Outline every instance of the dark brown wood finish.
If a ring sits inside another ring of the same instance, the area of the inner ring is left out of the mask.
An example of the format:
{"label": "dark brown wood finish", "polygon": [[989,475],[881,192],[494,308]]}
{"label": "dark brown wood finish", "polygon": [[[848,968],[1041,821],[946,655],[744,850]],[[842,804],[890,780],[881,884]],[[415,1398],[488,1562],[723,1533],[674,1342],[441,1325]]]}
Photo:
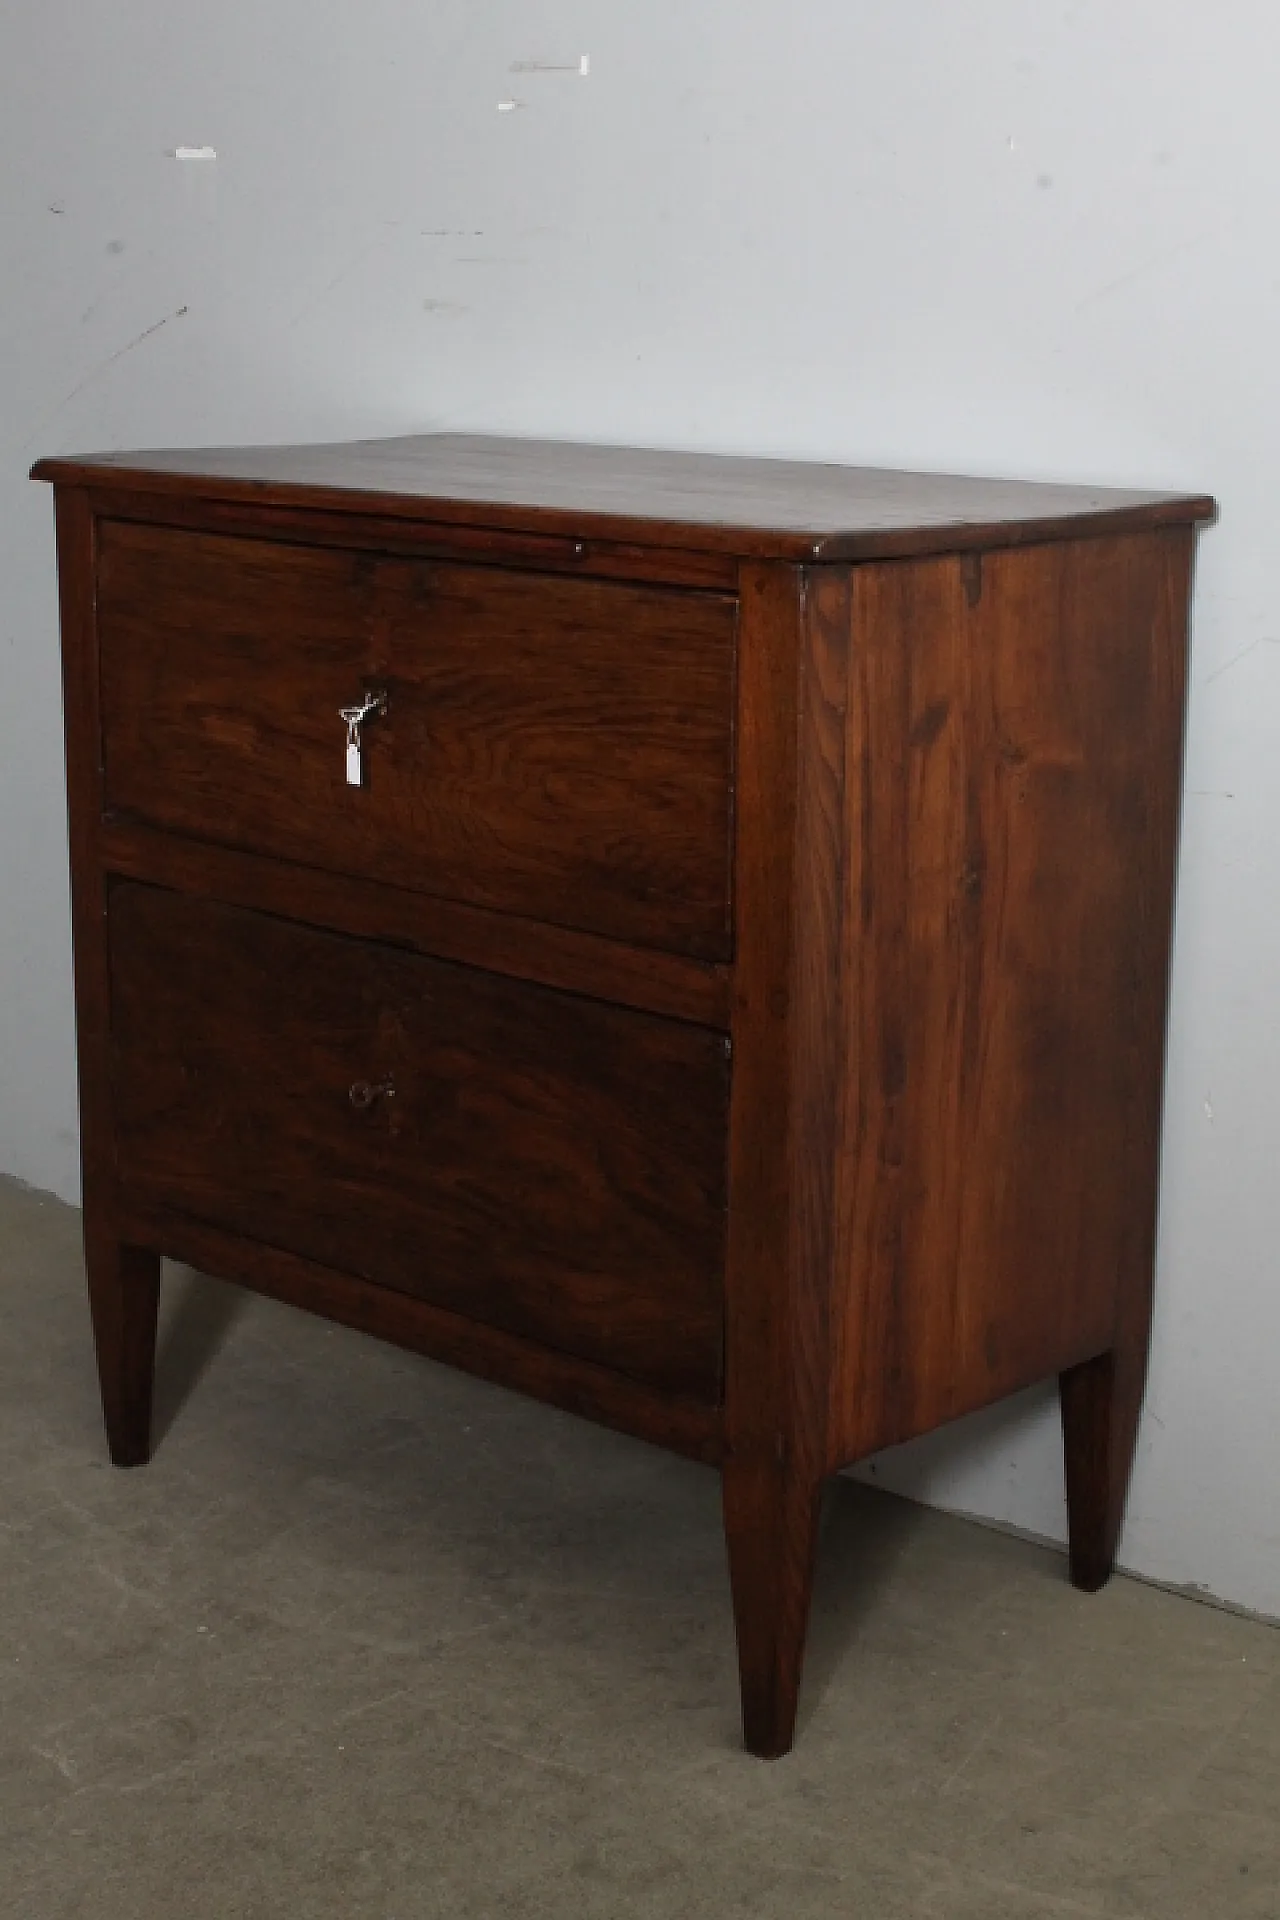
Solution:
{"label": "dark brown wood finish", "polygon": [[767,1758],[785,1753],[793,1741],[828,1450],[836,1133],[840,1059],[832,1037],[841,1031],[839,940],[843,909],[844,692],[850,639],[848,578],[843,572],[752,567],[743,571],[740,656],[741,818],[738,864],[740,923],[735,985],[724,1502],[740,1655],[745,1740],[749,1750]]}
{"label": "dark brown wood finish", "polygon": [[[106,522],[99,532],[98,589],[107,806],[150,824],[245,849],[717,961],[729,955],[730,760],[734,605],[725,597],[339,552]],[[386,692],[387,712],[364,727],[365,787],[346,785],[343,710],[374,688]]]}
{"label": "dark brown wood finish", "polygon": [[1123,1078],[1124,1119],[1115,1122],[1118,1165],[1109,1169],[1114,1245],[1098,1251],[1115,1262],[1114,1316],[1107,1351],[1060,1375],[1072,1580],[1082,1590],[1096,1591],[1112,1572],[1121,1529],[1145,1383],[1153,1300],[1164,1057],[1164,1018],[1171,945],[1184,718],[1187,620],[1192,554],[1187,532],[1171,529],[1149,544],[1148,566],[1128,603],[1138,615],[1132,633],[1131,685],[1138,690],[1126,717],[1140,731],[1131,753],[1136,798],[1130,820],[1129,909],[1122,930],[1127,968],[1123,983],[1124,1004],[1117,1021],[1128,1042]]}
{"label": "dark brown wood finish", "polygon": [[129,822],[108,819],[101,834],[102,855],[109,872],[299,921],[635,1008],[726,1030],[729,1026],[731,969],[725,964],[702,963],[654,949],[639,949],[590,935],[344,875],[331,874],[202,843]]}
{"label": "dark brown wood finish", "polygon": [[1158,533],[927,563],[866,567],[853,574],[855,647],[848,758],[861,775],[846,791],[851,918],[843,954],[847,1001],[837,1283],[833,1463],[912,1437],[1111,1347],[1118,1308],[1152,1249],[1134,1223],[1149,1216],[1161,1061],[1178,751],[1183,627],[1170,616],[1185,578],[1186,534]]}
{"label": "dark brown wood finish", "polygon": [[[1141,1402],[1148,1339],[1191,535],[1209,500],[434,436],[350,447],[109,456],[40,463],[57,484],[89,1286],[110,1448],[121,1463],[147,1457],[159,1258],[166,1253],[720,1466],[748,1748],[776,1756],[793,1741],[823,1482],[841,1465],[1048,1376],[1061,1380],[1073,1580],[1095,1587],[1113,1565]],[[368,786],[346,789],[338,709],[384,682],[391,710],[368,727]]]}
{"label": "dark brown wood finish", "polygon": [[722,1452],[721,1409],[650,1389],[618,1372],[520,1338],[448,1310],[252,1240],[232,1235],[198,1220],[134,1199],[126,1201],[122,1219],[131,1244],[182,1262],[359,1331],[422,1354],[696,1460],[718,1465]]}
{"label": "dark brown wood finish", "polygon": [[124,882],[110,896],[114,1089],[120,1173],[129,1190],[255,1241],[285,1249],[711,1405],[720,1402],[728,1060],[723,1035],[202,901]]}
{"label": "dark brown wood finish", "polygon": [[141,1464],[149,1458],[155,1340],[161,1269],[159,1256],[122,1240],[115,1165],[115,1121],[110,1088],[110,984],[106,940],[105,879],[101,854],[102,797],[97,637],[94,613],[95,525],[84,491],[67,488],[56,496],[62,653],[80,1110],[83,1232],[89,1300],[110,1456],[120,1467]]}
{"label": "dark brown wood finish", "polygon": [[814,1458],[815,1367],[822,1364],[812,1320],[814,1301],[793,1296],[808,1278],[792,1261],[795,1108],[793,927],[802,575],[792,568],[747,567],[741,581],[739,688],[738,950],[734,976],[734,1067],[730,1136],[730,1214],[727,1275],[727,1348],[723,1504],[740,1664],[744,1737],[748,1749],[763,1756],[781,1755],[791,1743],[816,1549],[821,1463]]}
{"label": "dark brown wood finish", "polygon": [[181,494],[125,491],[118,488],[90,488],[92,510],[97,518],[344,550],[359,550],[420,558],[461,559],[498,566],[688,588],[736,592],[737,562],[733,554],[596,539],[588,541],[565,534],[522,533],[508,526],[489,527],[316,508],[191,498]]}
{"label": "dark brown wood finish", "polygon": [[196,493],[204,500],[356,512],[366,511],[473,527],[773,559],[861,560],[1039,542],[1211,517],[1214,502],[1204,497],[888,471],[813,463],[556,443],[459,434],[437,434],[338,445],[151,451],[41,460],[33,471],[38,478],[160,495]]}

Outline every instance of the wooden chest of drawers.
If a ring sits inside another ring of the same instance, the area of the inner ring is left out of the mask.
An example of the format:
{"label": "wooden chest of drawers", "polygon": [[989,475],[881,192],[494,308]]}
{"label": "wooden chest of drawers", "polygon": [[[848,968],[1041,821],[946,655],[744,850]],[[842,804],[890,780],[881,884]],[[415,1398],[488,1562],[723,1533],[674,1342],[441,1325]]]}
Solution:
{"label": "wooden chest of drawers", "polygon": [[437,435],[344,447],[122,455],[40,462],[56,493],[62,601],[88,1280],[110,1449],[122,1466],[147,1458],[161,1255],[176,1257],[716,1464],[721,1469],[748,1747],[769,1756],[791,1745],[823,1481],[840,1467],[1048,1376],[1061,1378],[1073,1578],[1096,1587],[1113,1561],[1142,1392],[1150,1314],[1161,1079],[1191,549],[1210,501]]}

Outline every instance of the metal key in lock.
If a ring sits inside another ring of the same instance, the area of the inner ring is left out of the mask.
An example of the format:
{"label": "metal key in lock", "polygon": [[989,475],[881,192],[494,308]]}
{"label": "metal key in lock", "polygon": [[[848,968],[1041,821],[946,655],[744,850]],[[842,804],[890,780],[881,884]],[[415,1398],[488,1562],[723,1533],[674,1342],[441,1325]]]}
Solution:
{"label": "metal key in lock", "polygon": [[366,722],[374,716],[385,715],[388,703],[386,689],[372,689],[366,692],[361,704],[340,709],[340,716],[347,726],[346,762],[346,784],[358,788],[363,786],[363,749],[362,730]]}

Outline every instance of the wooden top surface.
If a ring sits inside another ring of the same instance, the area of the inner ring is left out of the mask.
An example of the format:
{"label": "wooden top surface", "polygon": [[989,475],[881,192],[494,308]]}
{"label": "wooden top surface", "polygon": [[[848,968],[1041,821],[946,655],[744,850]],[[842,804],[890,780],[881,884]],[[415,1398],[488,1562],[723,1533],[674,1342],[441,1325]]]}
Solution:
{"label": "wooden top surface", "polygon": [[42,459],[32,475],[55,483],[283,506],[305,505],[431,521],[785,559],[860,560],[1009,545],[1209,519],[1216,509],[1210,497],[913,473],[857,467],[454,434],[440,434],[328,445],[124,452]]}

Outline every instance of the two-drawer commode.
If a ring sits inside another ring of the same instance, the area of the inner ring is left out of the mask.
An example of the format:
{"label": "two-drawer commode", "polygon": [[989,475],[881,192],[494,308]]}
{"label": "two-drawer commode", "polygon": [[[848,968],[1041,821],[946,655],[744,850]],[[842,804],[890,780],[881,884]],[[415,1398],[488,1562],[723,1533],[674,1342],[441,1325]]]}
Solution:
{"label": "two-drawer commode", "polygon": [[1054,1374],[1061,1382],[1074,1578],[1099,1585],[1114,1556],[1142,1391],[1150,1311],[1163,1030],[1175,853],[1189,566],[1202,500],[450,436],[337,447],[97,456],[39,463],[57,487],[88,1276],[108,1436],[119,1464],[147,1458],[161,1256],[186,1261],[715,1464],[722,1473],[748,1746],[775,1755],[791,1744],[823,1482],[841,1466]]}

